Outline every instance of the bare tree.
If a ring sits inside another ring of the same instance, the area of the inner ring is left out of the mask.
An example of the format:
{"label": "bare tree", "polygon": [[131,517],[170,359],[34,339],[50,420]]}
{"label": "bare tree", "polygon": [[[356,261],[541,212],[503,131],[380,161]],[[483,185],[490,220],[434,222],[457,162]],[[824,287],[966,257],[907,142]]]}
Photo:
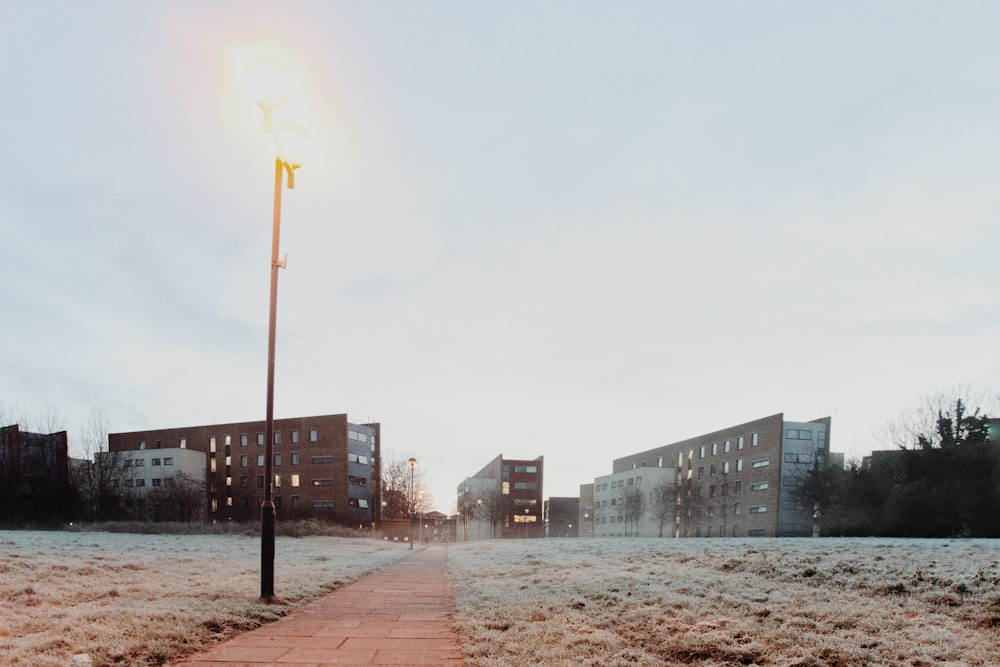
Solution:
{"label": "bare tree", "polygon": [[106,521],[127,518],[135,502],[135,495],[130,483],[132,471],[128,459],[118,452],[110,452],[108,446],[108,417],[101,408],[94,408],[83,426],[80,447],[86,460],[71,466],[71,483],[82,505],[84,519],[90,521]]}
{"label": "bare tree", "polygon": [[629,532],[629,526],[632,525],[632,536],[638,536],[638,525],[644,512],[645,506],[644,498],[640,486],[632,484],[620,487],[618,502],[619,509],[623,520],[625,524],[625,535],[628,536]]}
{"label": "bare tree", "polygon": [[386,519],[405,519],[419,513],[423,512],[432,500],[424,488],[423,475],[424,470],[419,464],[411,470],[409,458],[390,453],[383,457],[382,474],[382,500],[385,504],[382,515]]}
{"label": "bare tree", "polygon": [[677,488],[676,483],[667,479],[662,479],[654,484],[650,492],[648,501],[650,514],[658,523],[658,537],[663,537],[664,526],[668,523],[672,524],[674,519],[677,501]]}
{"label": "bare tree", "polygon": [[497,527],[508,513],[508,496],[504,495],[499,486],[491,485],[480,490],[476,498],[476,510],[478,519],[488,521],[490,525],[490,536],[495,537]]}
{"label": "bare tree", "polygon": [[179,473],[175,476],[165,478],[162,485],[152,489],[145,495],[145,508],[148,518],[161,521],[179,521],[188,522],[204,519],[206,490],[205,483],[194,479],[185,473]]}

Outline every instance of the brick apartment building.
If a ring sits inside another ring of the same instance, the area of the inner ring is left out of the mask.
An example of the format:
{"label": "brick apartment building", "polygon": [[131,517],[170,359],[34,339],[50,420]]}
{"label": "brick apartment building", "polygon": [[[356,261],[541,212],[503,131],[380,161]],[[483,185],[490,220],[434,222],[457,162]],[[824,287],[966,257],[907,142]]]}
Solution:
{"label": "brick apartment building", "polygon": [[[522,538],[544,536],[543,511],[543,456],[532,460],[505,459],[501,454],[472,477],[466,479],[458,488],[458,508],[469,508],[470,521],[475,525],[475,530],[466,529],[467,538],[488,537]],[[479,529],[482,523],[486,523],[486,534],[482,535]]]}
{"label": "brick apartment building", "polygon": [[[315,517],[368,528],[380,522],[381,450],[380,423],[356,424],[349,422],[346,413],[275,420],[273,449],[274,500],[279,519]],[[202,453],[206,493],[206,515],[210,521],[245,521],[259,519],[265,490],[264,425],[262,421],[196,426],[109,434],[109,451],[118,452],[169,449],[190,450]]]}
{"label": "brick apartment building", "polygon": [[613,473],[625,473],[643,468],[674,468],[677,494],[673,531],[675,537],[757,536],[807,536],[813,534],[812,508],[804,506],[794,493],[813,467],[819,465],[843,465],[843,454],[831,454],[829,447],[831,422],[829,417],[807,422],[786,421],[781,413],[616,459],[613,463]]}

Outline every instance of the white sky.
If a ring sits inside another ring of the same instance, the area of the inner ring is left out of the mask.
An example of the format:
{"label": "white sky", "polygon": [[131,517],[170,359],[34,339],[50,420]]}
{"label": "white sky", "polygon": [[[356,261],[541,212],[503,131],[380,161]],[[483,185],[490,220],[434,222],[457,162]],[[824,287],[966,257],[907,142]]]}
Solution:
{"label": "white sky", "polygon": [[14,2],[0,4],[0,309],[0,406],[20,415],[57,411],[73,439],[95,405],[107,410],[113,431],[261,419],[264,412],[273,156],[255,108],[242,96],[233,55],[262,44],[282,51],[297,74],[306,119],[320,143],[284,198],[282,248],[290,257],[279,286],[276,417],[347,412],[353,421],[381,420],[384,448],[419,459],[440,510],[449,511],[457,484],[500,453],[510,458],[546,457],[546,495],[577,495],[579,484],[611,471],[611,459],[777,412],[797,421],[832,415],[832,448],[855,457],[877,447],[871,433],[929,393],[967,382],[982,388],[997,376],[1000,180],[1000,5],[990,2],[626,2],[363,3],[357,2]]}

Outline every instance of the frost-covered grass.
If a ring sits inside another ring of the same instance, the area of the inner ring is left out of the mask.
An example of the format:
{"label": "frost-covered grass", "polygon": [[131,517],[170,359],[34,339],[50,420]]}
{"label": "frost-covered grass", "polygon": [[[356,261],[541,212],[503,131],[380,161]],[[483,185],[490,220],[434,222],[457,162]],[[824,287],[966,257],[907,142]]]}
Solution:
{"label": "frost-covered grass", "polygon": [[449,550],[449,566],[456,590],[456,618],[470,666],[526,664],[557,665],[661,665],[665,664],[827,666],[890,665],[1000,665],[1000,542],[995,540],[725,539],[652,540],[642,539],[492,541],[454,545]]}
{"label": "frost-covered grass", "polygon": [[[721,539],[562,539],[558,540],[489,540],[449,546],[448,565],[456,590],[456,621],[471,667],[520,664],[561,665],[661,665],[665,664],[807,666],[908,665],[1000,665],[1000,540]],[[144,665],[177,659],[218,640],[286,614],[291,608],[410,553],[406,546],[374,540],[324,537],[278,538],[275,585],[280,604],[259,603],[259,537],[239,535],[161,535],[0,531],[0,665],[73,665],[75,655],[87,655],[94,665]]]}
{"label": "frost-covered grass", "polygon": [[260,602],[260,537],[240,535],[148,535],[90,532],[0,531],[0,665],[61,666],[73,663],[73,656],[86,654],[94,665],[126,664],[131,665],[156,664],[178,658],[242,630],[249,629],[288,613],[292,608],[411,553],[403,546],[375,540],[322,537],[276,538],[275,591],[281,601],[270,605]]}

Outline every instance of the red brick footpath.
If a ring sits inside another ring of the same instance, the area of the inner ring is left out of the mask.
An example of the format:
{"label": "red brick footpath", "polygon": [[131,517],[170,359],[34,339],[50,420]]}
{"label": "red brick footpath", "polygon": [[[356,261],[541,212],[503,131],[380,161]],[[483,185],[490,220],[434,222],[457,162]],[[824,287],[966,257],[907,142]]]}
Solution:
{"label": "red brick footpath", "polygon": [[384,567],[291,613],[285,618],[237,636],[211,649],[173,664],[177,667],[235,667],[241,665],[273,665],[277,667],[321,667],[329,665],[462,665],[464,661],[459,641],[452,625],[454,602],[453,589],[445,571],[446,549],[441,546],[432,546],[420,550],[398,562]]}

